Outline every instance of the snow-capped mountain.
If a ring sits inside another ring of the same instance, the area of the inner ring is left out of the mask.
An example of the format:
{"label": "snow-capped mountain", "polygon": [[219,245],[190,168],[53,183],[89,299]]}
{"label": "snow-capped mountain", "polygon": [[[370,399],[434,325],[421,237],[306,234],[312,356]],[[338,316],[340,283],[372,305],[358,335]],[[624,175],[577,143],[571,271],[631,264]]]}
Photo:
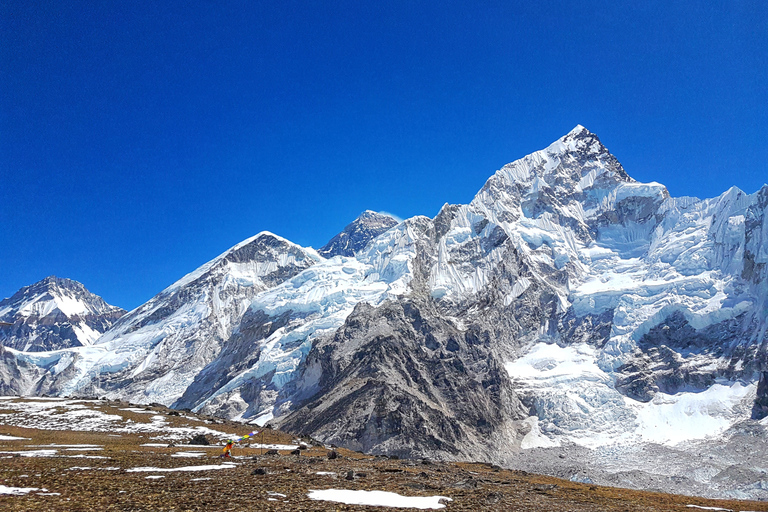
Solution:
{"label": "snow-capped mountain", "polygon": [[143,305],[128,313],[94,345],[77,349],[40,354],[26,354],[22,359],[48,370],[45,377],[35,385],[40,392],[63,395],[90,394],[126,399],[142,403],[155,402],[170,404],[179,397],[203,368],[218,356],[222,345],[237,328],[253,297],[322,260],[312,249],[304,249],[271,233],[263,232],[242,242],[171,285]]}
{"label": "snow-capped mountain", "polygon": [[[239,245],[176,283],[122,319],[92,346],[37,353],[5,350],[0,375],[6,387],[64,394],[87,394],[166,404],[263,424],[269,421],[327,442],[372,452],[414,457],[484,460],[586,481],[737,497],[768,497],[768,383],[768,185],[751,195],[734,188],[713,199],[671,198],[663,184],[635,182],[593,133],[579,126],[552,145],[499,169],[468,205],[445,205],[434,219],[419,216],[401,222],[361,216],[318,253],[264,233]],[[745,445],[753,456],[738,457]]]}
{"label": "snow-capped mountain", "polygon": [[50,276],[32,285],[24,287],[11,297],[0,301],[0,321],[11,324],[0,329],[0,344],[18,350],[34,352],[63,348],[90,345],[105,332],[124,314],[125,310],[108,304],[100,297],[91,293],[80,282]]}

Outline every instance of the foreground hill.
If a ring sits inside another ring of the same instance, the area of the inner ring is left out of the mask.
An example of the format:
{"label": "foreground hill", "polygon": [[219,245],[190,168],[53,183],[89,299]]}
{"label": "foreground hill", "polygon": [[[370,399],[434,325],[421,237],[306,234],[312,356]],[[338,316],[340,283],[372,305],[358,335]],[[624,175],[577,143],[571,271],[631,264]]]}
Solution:
{"label": "foreground hill", "polygon": [[[395,510],[382,504],[393,504],[397,498],[406,505],[453,511],[501,510],[510,511],[682,511],[701,510],[768,511],[767,503],[709,500],[588,485],[481,464],[407,460],[373,457],[342,449],[334,450],[269,428],[235,447],[232,459],[219,459],[223,440],[250,432],[252,426],[173,410],[158,406],[138,406],[103,400],[3,398],[0,402],[0,508],[5,511],[183,510],[229,510],[316,511],[355,510],[376,511]],[[333,500],[366,500],[379,506],[346,505]],[[212,441],[212,445],[189,445],[189,440],[201,435]],[[328,458],[333,450],[339,456]]]}

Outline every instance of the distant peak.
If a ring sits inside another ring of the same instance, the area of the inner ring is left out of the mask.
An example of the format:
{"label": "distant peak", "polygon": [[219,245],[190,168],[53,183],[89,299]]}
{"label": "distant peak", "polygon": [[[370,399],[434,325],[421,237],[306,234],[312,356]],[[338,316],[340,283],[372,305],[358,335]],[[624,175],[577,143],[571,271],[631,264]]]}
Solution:
{"label": "distant peak", "polygon": [[378,212],[370,210],[365,210],[357,217],[356,221],[361,220],[381,218],[395,218],[392,215],[385,212]]}
{"label": "distant peak", "polygon": [[581,140],[595,140],[599,142],[599,137],[580,124],[575,127],[569,133],[564,136],[561,140],[565,141],[574,140],[576,141]]}
{"label": "distant peak", "polygon": [[574,151],[589,155],[596,155],[609,153],[607,149],[602,143],[597,135],[591,132],[586,128],[581,125],[578,125],[557,142],[553,144],[550,148],[559,148],[558,151],[566,150],[567,151]]}
{"label": "distant peak", "polygon": [[25,288],[33,289],[50,288],[55,286],[70,289],[85,289],[84,285],[77,281],[66,278],[60,278],[54,275],[50,275],[39,281]]}
{"label": "distant peak", "polygon": [[393,216],[385,213],[375,212],[371,210],[365,210],[352,222],[345,227],[343,231],[332,238],[328,243],[318,250],[319,254],[326,258],[338,255],[347,256],[352,256],[358,251],[364,248],[371,240],[398,224],[400,222]]}

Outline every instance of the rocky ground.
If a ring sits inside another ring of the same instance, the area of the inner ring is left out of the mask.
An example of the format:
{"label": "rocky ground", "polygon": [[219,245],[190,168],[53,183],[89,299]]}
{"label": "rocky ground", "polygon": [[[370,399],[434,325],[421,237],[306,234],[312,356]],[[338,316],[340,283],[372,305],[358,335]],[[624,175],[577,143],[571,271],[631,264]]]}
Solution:
{"label": "rocky ground", "polygon": [[[701,510],[768,511],[768,503],[713,500],[584,484],[486,465],[389,459],[324,446],[269,429],[235,446],[232,459],[220,459],[222,439],[250,432],[252,426],[168,410],[161,407],[132,406],[117,402],[76,400],[30,400],[4,397],[0,402],[0,511],[159,510],[305,511],[318,510],[396,510],[388,507],[354,505],[309,499],[310,491],[324,489],[387,491],[410,497],[442,496],[431,503],[446,510],[563,511],[650,511]],[[214,445],[206,446],[186,444],[195,436],[205,436]]]}

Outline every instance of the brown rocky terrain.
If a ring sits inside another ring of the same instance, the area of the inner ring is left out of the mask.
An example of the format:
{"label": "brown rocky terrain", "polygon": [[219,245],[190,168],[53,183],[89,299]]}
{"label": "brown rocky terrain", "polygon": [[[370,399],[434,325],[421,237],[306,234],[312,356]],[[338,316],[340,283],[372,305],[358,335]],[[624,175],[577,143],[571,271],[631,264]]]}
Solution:
{"label": "brown rocky terrain", "polygon": [[[235,434],[245,435],[253,426],[180,412],[160,407],[131,406],[127,403],[87,400],[30,400],[6,397],[0,401],[0,511],[30,511],[151,510],[155,511],[220,510],[236,511],[397,510],[389,507],[353,505],[309,499],[310,490],[337,489],[389,491],[405,496],[443,496],[444,510],[565,511],[688,511],[709,507],[737,511],[768,511],[768,503],[712,500],[583,484],[482,464],[432,462],[427,460],[402,460],[370,456],[342,449],[333,449],[268,428],[253,438],[236,444],[231,459],[221,459],[222,440]],[[214,444],[208,446],[186,444],[195,436],[203,436]]]}

